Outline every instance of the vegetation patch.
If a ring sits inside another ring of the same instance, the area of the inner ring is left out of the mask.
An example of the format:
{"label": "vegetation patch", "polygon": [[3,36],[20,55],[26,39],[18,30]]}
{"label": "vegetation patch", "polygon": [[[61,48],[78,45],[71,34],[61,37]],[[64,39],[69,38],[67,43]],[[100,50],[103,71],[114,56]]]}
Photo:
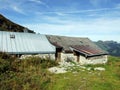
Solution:
{"label": "vegetation patch", "polygon": [[[44,59],[37,57],[33,57],[20,60],[20,59],[9,56],[9,58],[5,59],[4,58],[0,58],[0,90],[119,90],[120,88],[120,71],[119,73],[120,67],[120,58],[118,57],[116,57],[110,56],[107,64],[95,65],[87,65],[83,67],[79,68],[77,65],[72,67],[72,66],[67,69],[69,69],[67,73],[58,74],[54,74],[50,73],[47,69],[54,66],[55,66],[59,65],[54,61],[48,59]],[[95,67],[101,67],[105,68],[105,71],[102,71],[94,70]],[[91,68],[90,70],[86,70],[89,68]],[[93,67],[93,70],[92,69]]]}
{"label": "vegetation patch", "polygon": [[38,57],[33,57],[20,60],[21,59],[11,57],[10,55],[9,57],[5,59],[2,56],[0,59],[0,90],[34,90],[32,89],[39,90],[47,90],[47,88],[51,82],[52,80],[52,74],[47,71],[46,69],[50,67],[58,65],[55,61],[47,59],[43,59]]}

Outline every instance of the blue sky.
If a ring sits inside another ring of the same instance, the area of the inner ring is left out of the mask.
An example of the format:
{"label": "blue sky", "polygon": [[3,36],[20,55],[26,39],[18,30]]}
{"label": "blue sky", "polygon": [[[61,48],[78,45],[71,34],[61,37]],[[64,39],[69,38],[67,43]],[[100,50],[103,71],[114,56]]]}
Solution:
{"label": "blue sky", "polygon": [[11,20],[32,30],[33,30],[38,33],[45,34],[63,35],[67,36],[86,37],[87,37],[94,41],[101,40],[114,40],[120,42],[119,37],[120,39],[120,0],[0,0],[0,13]]}

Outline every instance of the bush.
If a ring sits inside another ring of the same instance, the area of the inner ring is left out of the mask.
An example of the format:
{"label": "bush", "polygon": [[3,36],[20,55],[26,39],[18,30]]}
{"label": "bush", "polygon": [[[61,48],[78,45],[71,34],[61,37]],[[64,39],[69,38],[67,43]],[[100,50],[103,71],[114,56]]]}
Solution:
{"label": "bush", "polygon": [[10,70],[11,66],[10,68],[10,62],[9,62],[6,60],[0,59],[0,74],[5,72],[9,70]]}

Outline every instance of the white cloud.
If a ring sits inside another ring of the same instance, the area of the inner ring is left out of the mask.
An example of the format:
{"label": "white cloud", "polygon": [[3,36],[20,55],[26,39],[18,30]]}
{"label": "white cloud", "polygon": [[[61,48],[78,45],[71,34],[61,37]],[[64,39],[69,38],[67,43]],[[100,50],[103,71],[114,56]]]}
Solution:
{"label": "white cloud", "polygon": [[8,0],[3,0],[5,1],[0,1],[0,9],[11,10],[16,11],[18,13],[25,14],[24,9],[22,9],[22,5],[20,4],[24,1],[19,1],[15,2],[17,1],[14,1],[10,0],[12,1]]}
{"label": "white cloud", "polygon": [[120,8],[120,3],[117,3],[119,4],[115,4],[117,5],[114,7],[119,8]]}
{"label": "white cloud", "polygon": [[[39,8],[39,6],[37,7],[36,8],[38,8],[38,9],[35,10],[35,8],[31,8],[30,3],[28,3],[28,1],[34,2],[31,5],[34,7],[36,6],[36,4],[42,5],[46,7],[49,8],[49,6],[46,3],[40,0],[3,0],[4,1],[0,0],[0,10],[6,9],[5,10],[13,10],[16,11],[17,13],[21,13],[21,14],[27,14],[26,12],[33,12],[33,11],[35,12],[38,11]],[[30,8],[30,9],[29,9]]]}
{"label": "white cloud", "polygon": [[92,5],[96,7],[100,7],[104,4],[108,4],[106,3],[111,2],[111,0],[89,0]]}
{"label": "white cloud", "polygon": [[40,24],[26,24],[25,26],[31,29],[36,31],[37,32],[44,34],[54,34],[61,35],[76,36],[88,37],[92,39],[93,40],[109,40],[107,39],[112,40],[118,40],[118,36],[120,38],[119,34],[120,34],[119,26],[120,24],[120,19],[106,19],[102,18],[104,19],[100,18],[102,19],[98,19],[85,22],[80,22],[82,21],[76,22],[68,21],[67,23],[62,25],[50,24],[44,24],[46,23],[42,24],[44,23]]}
{"label": "white cloud", "polygon": [[60,16],[64,16],[68,14],[60,12],[55,12],[56,14]]}
{"label": "white cloud", "polygon": [[39,0],[28,0],[36,3],[37,3],[41,4],[44,3]]}
{"label": "white cloud", "polygon": [[23,25],[31,29],[36,31],[37,32],[46,34],[50,33],[48,34],[62,34],[70,31],[72,29],[69,29],[73,26],[65,25],[61,25],[47,24],[25,24],[27,25]]}
{"label": "white cloud", "polygon": [[21,9],[16,6],[13,6],[12,4],[11,8],[15,11],[22,14],[25,14],[25,12]]}
{"label": "white cloud", "polygon": [[[45,15],[49,14],[47,15],[51,14],[55,14],[59,16],[65,16],[79,14],[86,14],[84,15],[88,14],[88,16],[97,16],[95,15],[101,16],[105,15],[106,12],[106,16],[107,15],[109,14],[110,16],[112,14],[113,16],[115,12],[116,13],[118,14],[119,13],[120,13],[120,12],[119,12],[120,8],[116,7],[113,8],[103,8],[95,9],[81,10],[67,11],[56,11],[42,12],[35,12],[36,14],[41,15]],[[105,12],[105,13],[98,14],[96,14],[100,12]],[[110,12],[112,9],[112,13]],[[116,15],[116,14],[115,14],[115,15]]]}
{"label": "white cloud", "polygon": [[44,2],[40,0],[29,0],[29,1],[40,4],[46,6],[48,8],[50,7]]}

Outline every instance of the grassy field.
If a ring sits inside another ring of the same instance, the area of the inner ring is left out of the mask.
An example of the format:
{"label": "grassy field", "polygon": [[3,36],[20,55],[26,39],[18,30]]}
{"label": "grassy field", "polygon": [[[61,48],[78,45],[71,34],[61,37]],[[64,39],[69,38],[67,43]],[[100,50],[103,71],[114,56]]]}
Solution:
{"label": "grassy field", "polygon": [[[0,90],[120,90],[120,58],[118,57],[114,57],[110,56],[109,59],[108,63],[104,65],[86,65],[85,67],[89,68],[87,67],[94,68],[90,70],[77,70],[80,68],[77,68],[73,71],[68,71],[67,73],[61,74],[53,74],[49,72],[48,72],[47,68],[58,65],[57,64],[57,63],[53,61],[41,59],[37,57],[34,57],[28,58],[24,60],[19,60],[16,58],[10,57],[4,58],[3,56],[0,60]],[[97,71],[93,69],[96,67],[103,67],[107,70],[103,71]]]}
{"label": "grassy field", "polygon": [[105,65],[89,65],[85,67],[93,67],[91,68],[99,67],[103,67],[107,70],[103,71],[86,70],[84,71],[82,70],[75,73],[74,72],[70,72],[63,74],[54,75],[53,84],[52,82],[50,89],[48,90],[120,90],[120,58],[116,57],[111,57],[110,55],[109,60],[109,62]]}

